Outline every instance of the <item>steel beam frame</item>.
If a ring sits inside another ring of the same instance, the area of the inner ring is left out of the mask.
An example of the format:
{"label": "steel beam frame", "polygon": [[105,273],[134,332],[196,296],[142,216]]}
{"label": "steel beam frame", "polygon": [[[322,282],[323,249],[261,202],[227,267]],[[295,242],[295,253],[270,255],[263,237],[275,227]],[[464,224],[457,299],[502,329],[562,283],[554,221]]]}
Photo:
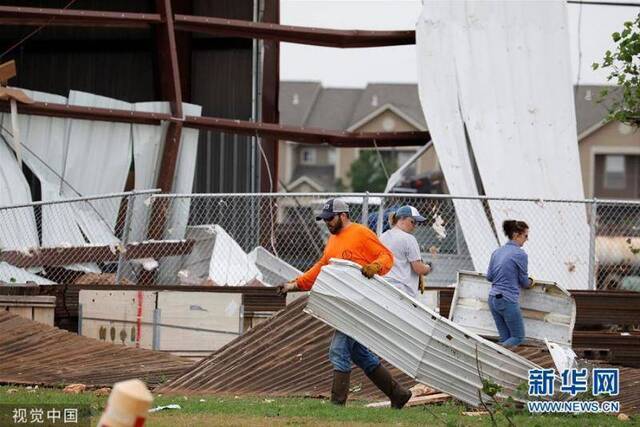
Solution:
{"label": "steel beam frame", "polygon": [[[130,111],[126,110],[108,109],[37,102],[33,104],[21,104],[18,109],[23,114],[102,121],[155,125],[159,125],[164,121],[172,123],[182,123],[183,127],[224,132],[316,144],[327,144],[339,147],[355,147],[364,148],[424,145],[430,138],[429,133],[425,131],[405,132],[355,132],[309,128],[257,122],[211,117],[187,116],[181,119],[168,114]],[[9,102],[0,100],[0,111],[9,111]]]}

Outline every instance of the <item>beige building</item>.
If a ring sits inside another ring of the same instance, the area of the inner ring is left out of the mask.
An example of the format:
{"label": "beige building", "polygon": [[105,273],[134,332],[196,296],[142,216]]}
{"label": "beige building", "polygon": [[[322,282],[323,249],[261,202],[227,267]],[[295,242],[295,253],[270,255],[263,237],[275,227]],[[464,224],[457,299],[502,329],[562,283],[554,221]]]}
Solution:
{"label": "beige building", "polygon": [[[281,123],[298,126],[366,132],[380,132],[428,130],[419,102],[417,86],[412,84],[371,84],[363,89],[324,88],[317,82],[281,82],[280,105]],[[580,158],[585,197],[640,199],[640,132],[617,122],[605,123],[606,107],[597,101],[601,86],[579,86],[576,91],[576,111]],[[339,148],[282,141],[279,150],[279,175],[287,190],[293,192],[312,192],[335,191],[339,181],[349,190],[348,172],[353,161],[357,159],[360,149],[350,148]],[[407,171],[409,176],[439,175],[440,169],[434,149],[429,149],[420,159],[412,170]],[[398,148],[380,148],[381,156],[392,158],[399,166],[413,155],[419,147],[402,147]]]}

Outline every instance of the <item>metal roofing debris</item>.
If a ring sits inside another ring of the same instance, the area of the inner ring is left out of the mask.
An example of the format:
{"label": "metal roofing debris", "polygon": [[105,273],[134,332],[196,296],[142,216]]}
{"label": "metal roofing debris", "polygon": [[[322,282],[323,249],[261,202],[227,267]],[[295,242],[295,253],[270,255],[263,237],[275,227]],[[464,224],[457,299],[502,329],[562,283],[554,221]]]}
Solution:
{"label": "metal roofing debris", "polygon": [[[21,249],[38,246],[38,236],[35,215],[32,207],[28,206],[16,209],[0,209],[0,248],[9,249]],[[13,152],[10,147],[4,140],[0,140],[0,206],[21,205],[31,202],[31,191]]]}
{"label": "metal roofing debris", "polygon": [[[574,334],[579,330],[594,330],[601,329],[605,325],[631,326],[637,324],[640,318],[640,293],[631,291],[603,290],[592,291],[584,290],[569,290],[576,303],[577,313]],[[449,316],[451,304],[455,288],[450,287],[436,289],[439,293],[439,299],[440,315]]]}
{"label": "metal roofing debris", "polygon": [[84,337],[13,315],[7,312],[0,312],[0,379],[1,383],[40,384],[55,386],[72,383],[81,383],[91,386],[109,386],[118,381],[133,378],[139,378],[152,385],[159,384],[164,380],[179,374],[192,365],[191,361],[163,353],[115,345]]}
{"label": "metal roofing debris", "polygon": [[[241,336],[179,376],[157,388],[156,392],[169,393],[212,394],[230,394],[326,397],[330,395],[332,368],[327,355],[333,329],[327,325],[303,312],[308,300],[304,297],[288,305],[285,310]],[[621,394],[611,399],[620,401],[623,410],[629,412],[640,412],[640,369],[621,367]],[[386,398],[356,367],[352,373],[350,397],[354,399],[376,400]],[[540,347],[520,346],[515,352],[537,365],[547,368],[555,367],[548,350]],[[393,376],[408,388],[416,383],[402,372],[392,367]]]}
{"label": "metal roofing debris", "polygon": [[[20,120],[25,149],[25,161],[41,182],[43,201],[55,201],[80,195],[113,194],[123,190],[131,162],[132,143],[136,166],[136,189],[141,190],[152,187],[159,165],[159,158],[166,126],[101,121],[71,120],[25,114],[20,114]],[[115,245],[119,243],[114,231],[122,198],[115,196],[103,199],[87,200],[65,203],[42,204],[42,242],[38,241],[32,207],[0,210],[0,217],[8,229],[0,228],[0,247],[12,249],[75,247],[87,245]],[[157,102],[132,104],[83,92],[70,91],[69,99],[51,94],[25,90],[32,98],[47,105],[64,104],[72,108],[107,108],[117,110],[143,112],[150,111],[169,112],[168,103]],[[191,192],[197,151],[198,129],[189,129],[183,132],[177,161],[177,171],[174,177],[173,192],[186,193]],[[0,157],[7,164],[2,166],[3,178],[12,179],[14,192],[23,187],[24,199],[0,201],[0,206],[30,202],[29,191],[24,178],[8,148],[3,143],[1,149],[9,151]],[[144,237],[148,208],[141,199],[134,203],[131,238],[139,239]],[[167,237],[184,238],[187,215],[172,216]],[[78,260],[69,260],[67,268],[88,272],[100,273],[97,264],[87,262],[81,265]],[[1,114],[0,119],[3,125],[2,137],[11,140],[8,114]],[[201,114],[201,106],[184,104],[185,112],[193,117]],[[171,266],[162,265],[162,273]],[[164,264],[170,264],[173,259],[166,259]],[[107,169],[109,173],[95,173]]]}
{"label": "metal roofing debris", "polygon": [[[504,395],[517,398],[516,389],[528,380],[528,369],[534,369],[538,366],[510,351],[471,332],[434,312],[391,285],[379,276],[367,280],[362,274],[360,267],[353,262],[333,259],[331,263],[323,268],[310,294],[309,302],[305,311],[357,340],[416,380],[474,406],[481,405],[479,393],[483,387],[482,379],[489,379],[502,387]],[[490,401],[490,396],[483,396],[483,400]]]}
{"label": "metal roofing debris", "polygon": [[[526,338],[538,340],[542,343],[547,339],[556,344],[571,346],[572,335],[576,317],[576,304],[570,293],[555,283],[538,281],[535,287],[521,291],[520,302],[525,326]],[[491,286],[484,275],[478,273],[459,271],[449,318],[453,322],[479,335],[495,337],[499,336],[488,303],[488,297]]]}
{"label": "metal roofing debris", "polygon": [[0,260],[0,283],[4,282],[7,283],[25,283],[32,282],[40,284],[52,284],[55,283],[30,272],[22,268],[19,268]]}
{"label": "metal roofing debris", "polygon": [[211,225],[191,226],[187,227],[187,237],[195,243],[193,251],[187,256],[181,264],[180,270],[177,275],[181,283],[192,284],[204,284],[224,286],[244,286],[257,279],[262,279],[262,275],[253,260],[227,232],[220,225]]}
{"label": "metal roofing debris", "polygon": [[[329,345],[333,332],[331,328],[303,312],[307,299],[303,297],[288,305],[286,309],[271,319],[257,326],[200,362],[188,371],[158,388],[158,392],[241,394],[265,394],[277,396],[329,396],[333,369],[328,359]],[[386,398],[359,369],[354,369],[351,380],[351,398],[360,399],[381,399]],[[404,385],[408,387],[416,383],[397,369],[390,367],[394,377]]]}
{"label": "metal roofing debris", "polygon": [[[447,3],[425,2],[416,29],[419,69],[420,97],[447,184],[453,194],[478,195],[477,174],[487,195],[553,199],[580,199],[584,197],[578,151],[574,104],[570,81],[571,68],[565,3],[561,2],[488,2],[461,1]],[[533,231],[545,229],[555,230],[544,239],[532,239],[528,244],[529,272],[542,279],[556,281],[571,289],[588,288],[589,284],[589,230],[584,204],[555,206],[541,202],[507,203],[503,201],[489,201],[490,214],[496,226],[509,217],[525,220]],[[490,223],[476,218],[487,218],[480,203],[471,209],[459,210],[461,203],[454,202],[476,271],[487,271],[487,242],[495,241]],[[504,244],[507,238],[498,233],[498,241]],[[467,25],[472,16],[477,25]],[[551,58],[553,73],[548,73]],[[505,167],[495,168],[496,161]],[[486,243],[480,248],[476,240]]]}
{"label": "metal roofing debris", "polygon": [[249,257],[255,264],[262,274],[264,283],[270,285],[276,285],[293,279],[302,274],[302,272],[274,255],[262,246],[258,246],[249,253]]}

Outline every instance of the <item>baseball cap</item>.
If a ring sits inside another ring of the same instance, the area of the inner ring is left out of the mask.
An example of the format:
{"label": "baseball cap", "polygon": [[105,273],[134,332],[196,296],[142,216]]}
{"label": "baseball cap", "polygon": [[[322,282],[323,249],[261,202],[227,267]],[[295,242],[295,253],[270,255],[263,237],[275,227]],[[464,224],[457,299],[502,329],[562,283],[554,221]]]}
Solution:
{"label": "baseball cap", "polygon": [[339,213],[345,212],[348,213],[349,209],[348,205],[345,201],[341,199],[336,198],[334,199],[330,199],[325,202],[322,212],[316,217],[316,221],[318,221],[331,218],[332,217]]}
{"label": "baseball cap", "polygon": [[418,222],[422,222],[427,221],[425,217],[421,216],[417,209],[414,206],[406,205],[399,208],[395,213],[396,217],[399,218],[410,217],[414,219]]}

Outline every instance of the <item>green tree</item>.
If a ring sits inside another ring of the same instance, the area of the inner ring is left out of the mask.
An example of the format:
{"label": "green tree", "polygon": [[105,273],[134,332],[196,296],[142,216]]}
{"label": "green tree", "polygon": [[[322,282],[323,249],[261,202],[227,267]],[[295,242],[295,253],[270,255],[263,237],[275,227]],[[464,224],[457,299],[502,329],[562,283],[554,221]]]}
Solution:
{"label": "green tree", "polygon": [[[611,37],[616,45],[614,52],[607,50],[601,63],[593,63],[592,68],[595,70],[599,68],[608,69],[609,73],[607,80],[617,84],[620,88],[620,98],[612,102],[609,108],[609,114],[607,118],[610,121],[618,121],[636,127],[640,126],[640,56],[640,13],[634,21],[628,21],[623,24],[624,28],[621,32],[614,32]],[[600,94],[601,101],[607,96],[608,90],[604,89]]]}
{"label": "green tree", "polygon": [[380,162],[380,157],[376,151],[372,150],[361,150],[358,159],[353,162],[347,175],[351,180],[351,185],[352,191],[359,192],[369,191],[370,192],[383,192],[387,181],[387,177],[385,173],[385,169],[390,175],[397,167],[397,162],[393,159],[383,157],[384,169]]}

